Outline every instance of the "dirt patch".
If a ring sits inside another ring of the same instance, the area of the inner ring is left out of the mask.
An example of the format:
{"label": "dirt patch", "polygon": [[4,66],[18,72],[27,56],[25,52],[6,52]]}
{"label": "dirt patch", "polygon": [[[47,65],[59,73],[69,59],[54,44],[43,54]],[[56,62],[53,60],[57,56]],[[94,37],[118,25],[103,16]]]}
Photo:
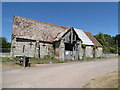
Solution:
{"label": "dirt patch", "polygon": [[[118,88],[118,71],[114,71],[103,75],[97,76],[99,77],[94,78],[89,81],[86,82],[83,86],[83,88]],[[120,74],[120,71],[119,72]]]}

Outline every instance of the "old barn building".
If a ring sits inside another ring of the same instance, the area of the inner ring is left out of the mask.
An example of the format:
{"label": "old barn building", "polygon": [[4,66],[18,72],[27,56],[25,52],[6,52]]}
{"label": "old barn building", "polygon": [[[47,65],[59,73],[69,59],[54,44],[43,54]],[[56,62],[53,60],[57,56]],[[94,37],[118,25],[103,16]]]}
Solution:
{"label": "old barn building", "polygon": [[93,36],[90,32],[86,31],[83,32],[89,37],[89,38],[93,43],[94,44],[93,49],[93,57],[101,57],[102,55],[102,45],[97,41],[95,37],[93,37]]}
{"label": "old barn building", "polygon": [[[77,33],[78,37],[81,39],[82,43],[80,50],[80,58],[84,57],[82,56],[89,57],[93,57],[93,48],[91,48],[95,45],[93,43],[89,38],[84,32],[83,30],[78,29],[74,29]],[[87,45],[84,47],[82,47],[82,45]]]}
{"label": "old barn building", "polygon": [[[90,35],[85,32],[81,30],[75,29],[72,27],[66,27],[52,24],[39,21],[25,18],[17,16],[14,16],[13,23],[12,40],[11,51],[11,55],[12,57],[21,56],[26,56],[40,58],[45,58],[52,57],[57,58],[61,60],[71,60],[72,58],[77,59],[78,59],[82,58],[84,54],[83,52],[87,52],[86,55],[86,57],[93,57],[93,47],[97,44],[95,44],[94,40],[92,40]],[[101,46],[99,45],[100,49],[98,53],[97,51],[97,56],[101,57],[102,52],[101,50]],[[85,44],[86,46],[86,50],[83,50],[82,48],[82,44]],[[94,39],[96,40],[95,37]],[[98,55],[99,53],[100,55]]]}

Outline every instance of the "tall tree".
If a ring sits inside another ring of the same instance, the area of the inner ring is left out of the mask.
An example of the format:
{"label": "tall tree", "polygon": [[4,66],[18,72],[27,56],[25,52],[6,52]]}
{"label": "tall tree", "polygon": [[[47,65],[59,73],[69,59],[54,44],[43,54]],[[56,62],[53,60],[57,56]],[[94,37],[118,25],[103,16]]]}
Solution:
{"label": "tall tree", "polygon": [[119,41],[120,43],[120,35],[116,35],[115,37],[111,37],[113,36],[106,34],[100,33],[96,35],[93,36],[101,43],[101,44],[103,47],[103,52],[106,53],[117,53],[117,43],[118,43],[120,47]]}
{"label": "tall tree", "polygon": [[120,34],[116,35],[114,38],[113,36],[115,45],[113,46],[117,47],[119,56],[120,54]]}
{"label": "tall tree", "polygon": [[93,36],[101,43],[102,46],[106,46],[105,38],[103,33],[100,32],[99,34]]}

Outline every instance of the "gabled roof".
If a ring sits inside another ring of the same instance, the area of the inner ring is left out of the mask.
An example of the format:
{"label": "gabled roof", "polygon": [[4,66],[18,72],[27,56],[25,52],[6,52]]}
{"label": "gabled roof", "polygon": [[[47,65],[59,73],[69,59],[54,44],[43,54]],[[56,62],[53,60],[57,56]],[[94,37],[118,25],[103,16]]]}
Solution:
{"label": "gabled roof", "polygon": [[85,33],[94,44],[96,46],[102,46],[91,33],[87,31],[84,31]]}
{"label": "gabled roof", "polygon": [[84,30],[76,29],[74,27],[74,29],[78,36],[82,41],[83,43],[81,44],[90,45],[94,45],[94,44],[83,31]]}
{"label": "gabled roof", "polygon": [[[67,27],[53,24],[49,23],[47,23],[35,20],[30,19],[17,16],[14,16],[13,27],[12,35],[17,38],[21,38],[26,39],[36,40],[48,42],[52,42],[60,40],[60,39],[68,30],[72,28],[73,27]],[[89,45],[102,46],[92,35],[90,32],[85,31],[77,29],[74,29],[80,39],[82,40],[83,44]]]}
{"label": "gabled roof", "polygon": [[19,38],[23,38],[27,39],[36,40],[50,42],[58,41],[71,27],[68,27],[57,25],[52,24],[39,21],[30,19],[17,16],[14,16],[13,27],[13,33],[12,31],[13,36]]}

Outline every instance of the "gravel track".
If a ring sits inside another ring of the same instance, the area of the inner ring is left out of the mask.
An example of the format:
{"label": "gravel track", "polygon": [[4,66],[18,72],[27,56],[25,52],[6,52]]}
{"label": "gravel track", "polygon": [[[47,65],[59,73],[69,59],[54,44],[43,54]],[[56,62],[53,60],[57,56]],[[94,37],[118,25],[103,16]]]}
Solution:
{"label": "gravel track", "polygon": [[76,62],[72,63],[56,64],[48,64],[38,65],[37,67],[29,68],[23,68],[7,67],[3,67],[2,74],[3,77],[1,78],[3,79],[2,86],[4,88],[80,88],[83,86],[84,82],[99,75],[109,72],[118,70],[118,58],[110,58],[112,59],[90,61],[88,62]]}

